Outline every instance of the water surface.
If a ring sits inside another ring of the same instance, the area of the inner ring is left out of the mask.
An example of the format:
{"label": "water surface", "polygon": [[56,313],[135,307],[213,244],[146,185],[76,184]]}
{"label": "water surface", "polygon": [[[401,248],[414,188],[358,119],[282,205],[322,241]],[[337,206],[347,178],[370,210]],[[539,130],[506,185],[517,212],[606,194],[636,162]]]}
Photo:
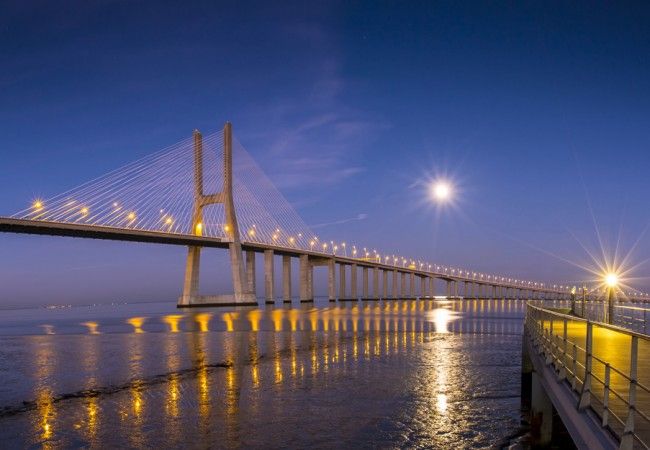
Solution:
{"label": "water surface", "polygon": [[445,448],[489,447],[519,429],[520,356],[524,302],[520,300],[430,300],[335,303],[319,300],[315,304],[253,308],[177,310],[172,303],[149,303],[51,309],[4,310],[0,325],[0,439],[5,447],[159,447],[182,446],[191,448],[366,447],[412,447]]}

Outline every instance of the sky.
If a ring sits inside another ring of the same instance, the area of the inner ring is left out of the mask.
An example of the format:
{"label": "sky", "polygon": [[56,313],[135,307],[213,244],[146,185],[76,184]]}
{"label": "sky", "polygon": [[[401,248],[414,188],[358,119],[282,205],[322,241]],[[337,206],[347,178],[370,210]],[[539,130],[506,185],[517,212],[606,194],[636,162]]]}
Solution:
{"label": "sky", "polygon": [[[625,268],[635,267],[626,283],[634,288],[650,290],[646,260],[650,255],[648,194],[650,187],[650,5],[642,2],[208,2],[90,2],[4,1],[0,8],[0,215],[8,216],[28,206],[35,197],[47,198],[190,136],[194,128],[209,134],[231,120],[237,138],[302,217],[323,237],[442,264],[546,282],[578,284],[594,278],[587,270],[606,257],[631,253]],[[3,234],[0,238],[0,306],[31,304],[174,300],[181,291],[186,249],[170,246]],[[204,251],[202,291],[228,290],[229,275],[222,251]],[[442,206],[432,202],[427,191],[430,180],[442,177],[453,183],[454,204]]]}

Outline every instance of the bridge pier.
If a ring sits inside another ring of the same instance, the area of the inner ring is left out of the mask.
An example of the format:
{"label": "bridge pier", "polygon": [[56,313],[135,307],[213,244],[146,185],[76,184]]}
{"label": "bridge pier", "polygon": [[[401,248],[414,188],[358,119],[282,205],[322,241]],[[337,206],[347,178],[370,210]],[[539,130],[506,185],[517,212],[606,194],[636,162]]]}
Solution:
{"label": "bridge pier", "polygon": [[428,279],[424,276],[420,276],[420,299],[424,299],[424,298],[428,297],[427,288],[426,284]]}
{"label": "bridge pier", "polygon": [[358,295],[357,290],[358,284],[357,280],[358,270],[357,264],[353,263],[351,266],[351,278],[350,276],[351,282],[351,294],[350,298],[353,302],[358,300]]}
{"label": "bridge pier", "polygon": [[282,263],[283,291],[283,303],[291,303],[292,299],[291,278],[291,257],[288,255],[283,255],[282,259]]}
{"label": "bridge pier", "polygon": [[382,299],[386,300],[387,298],[388,300],[388,282],[389,272],[386,270],[381,270],[382,274],[382,281],[383,287],[382,285],[383,290]]}
{"label": "bridge pier", "polygon": [[416,298],[415,285],[415,273],[411,272],[409,275],[409,299],[414,299]]}
{"label": "bridge pier", "polygon": [[248,292],[253,294],[253,296],[256,296],[256,279],[255,256],[255,252],[250,250],[246,252],[246,280]]}
{"label": "bridge pier", "polygon": [[392,284],[391,288],[392,292],[392,294],[391,298],[395,300],[396,299],[398,298],[398,272],[395,268],[393,271]]}
{"label": "bridge pier", "polygon": [[313,302],[312,287],[313,280],[312,276],[313,270],[308,255],[300,255],[299,260],[299,297],[300,302]]}
{"label": "bridge pier", "polygon": [[379,300],[380,296],[379,291],[379,277],[380,271],[378,267],[374,267],[373,270],[373,300]]}
{"label": "bridge pier", "polygon": [[404,299],[406,297],[407,287],[407,276],[406,272],[402,272],[401,275],[401,284],[400,295],[400,299]]}
{"label": "bridge pier", "polygon": [[330,302],[336,302],[336,290],[335,267],[335,261],[333,258],[329,258],[327,266],[328,266],[328,298]]}
{"label": "bridge pier", "polygon": [[274,283],[274,250],[264,250],[264,279],[265,301],[266,304],[275,304]]}
{"label": "bridge pier", "polygon": [[362,299],[366,300],[369,296],[369,281],[368,268],[364,266],[362,268]]}
{"label": "bridge pier", "polygon": [[179,306],[190,306],[192,300],[198,296],[199,284],[200,260],[201,247],[191,246],[188,249],[188,254],[187,258],[184,283],[183,294],[179,300]]}
{"label": "bridge pier", "polygon": [[346,268],[344,264],[339,264],[339,301],[342,301],[346,299]]}

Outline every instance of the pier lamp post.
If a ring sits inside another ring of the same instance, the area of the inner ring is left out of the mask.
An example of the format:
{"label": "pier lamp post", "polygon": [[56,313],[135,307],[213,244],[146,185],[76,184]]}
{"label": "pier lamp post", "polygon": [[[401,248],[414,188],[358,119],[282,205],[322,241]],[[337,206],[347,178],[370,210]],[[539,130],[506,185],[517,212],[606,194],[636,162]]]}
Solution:
{"label": "pier lamp post", "polygon": [[606,274],[604,278],[605,285],[607,286],[608,317],[607,323],[613,323],[614,304],[615,298],[615,291],[619,282],[617,273],[609,272],[611,273]]}

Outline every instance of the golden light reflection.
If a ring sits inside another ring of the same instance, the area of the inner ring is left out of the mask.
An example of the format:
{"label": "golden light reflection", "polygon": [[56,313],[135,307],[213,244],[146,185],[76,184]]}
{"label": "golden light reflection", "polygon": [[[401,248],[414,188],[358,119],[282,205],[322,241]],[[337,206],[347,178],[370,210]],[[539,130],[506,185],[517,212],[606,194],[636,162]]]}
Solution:
{"label": "golden light reflection", "polygon": [[179,414],[179,401],[181,396],[178,377],[176,374],[172,374],[168,379],[167,388],[167,399],[165,405],[166,412],[168,416],[173,417],[177,417]]}
{"label": "golden light reflection", "polygon": [[131,325],[134,329],[134,333],[144,333],[144,330],[142,330],[142,327],[145,321],[146,321],[146,317],[134,317],[126,320],[126,323]]}
{"label": "golden light reflection", "polygon": [[259,331],[259,324],[262,316],[262,312],[259,310],[252,310],[248,312],[248,319],[250,323],[252,331],[255,332]]}
{"label": "golden light reflection", "polygon": [[87,433],[92,440],[96,435],[98,426],[98,401],[97,397],[89,397],[87,405]]}
{"label": "golden light reflection", "polygon": [[54,410],[51,390],[42,390],[38,392],[37,401],[37,408],[40,419],[40,435],[42,440],[48,440],[53,436]]}
{"label": "golden light reflection", "polygon": [[179,332],[179,324],[180,320],[185,316],[181,315],[165,315],[167,316],[163,316],[162,321],[168,325],[169,326],[169,330],[171,333],[175,333]]}
{"label": "golden light reflection", "polygon": [[94,335],[101,334],[98,330],[99,325],[97,322],[89,321],[88,322],[84,322],[80,324],[88,328],[88,330],[89,334]]}
{"label": "golden light reflection", "polygon": [[212,314],[208,313],[198,313],[193,316],[195,321],[199,326],[199,331],[202,332],[208,332],[209,330],[209,323],[212,317]]}
{"label": "golden light reflection", "polygon": [[142,413],[143,403],[142,392],[136,385],[131,391],[131,400],[133,413],[136,418],[140,418]]}
{"label": "golden light reflection", "polygon": [[230,313],[225,313],[222,318],[224,322],[226,325],[226,331],[230,332],[234,331],[234,321],[238,319],[239,315],[239,313],[233,312],[228,312]]}

